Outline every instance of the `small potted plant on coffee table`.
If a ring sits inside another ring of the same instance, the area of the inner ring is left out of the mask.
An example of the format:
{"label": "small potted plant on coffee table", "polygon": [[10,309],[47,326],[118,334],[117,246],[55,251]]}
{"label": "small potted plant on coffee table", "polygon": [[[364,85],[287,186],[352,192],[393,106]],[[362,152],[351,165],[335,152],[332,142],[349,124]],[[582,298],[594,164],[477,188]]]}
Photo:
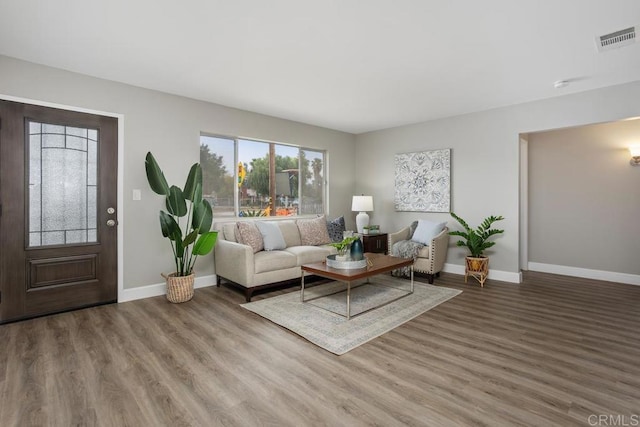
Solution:
{"label": "small potted plant on coffee table", "polygon": [[504,230],[491,228],[492,223],[505,219],[501,216],[490,216],[484,219],[478,228],[473,229],[461,218],[451,211],[451,215],[464,229],[464,231],[451,231],[448,235],[463,237],[455,243],[458,246],[463,246],[468,248],[470,255],[466,257],[465,264],[465,284],[469,275],[477,279],[483,287],[489,271],[489,258],[483,254],[484,250],[494,246],[496,242],[487,240],[491,237],[504,232]]}
{"label": "small potted plant on coffee table", "polygon": [[345,237],[342,241],[329,244],[336,248],[338,252],[337,257],[336,255],[336,260],[341,260],[343,261],[349,258],[348,257],[347,252],[350,246],[354,241],[358,239],[358,236],[352,236],[348,237]]}

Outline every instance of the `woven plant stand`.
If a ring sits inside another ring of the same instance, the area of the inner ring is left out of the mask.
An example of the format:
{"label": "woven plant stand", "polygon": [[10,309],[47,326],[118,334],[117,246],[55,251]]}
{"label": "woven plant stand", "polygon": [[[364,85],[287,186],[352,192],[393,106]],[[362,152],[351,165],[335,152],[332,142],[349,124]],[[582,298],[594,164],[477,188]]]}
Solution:
{"label": "woven plant stand", "polygon": [[488,275],[489,269],[489,258],[485,256],[486,257],[475,257],[467,256],[465,260],[465,283],[467,283],[468,276],[471,276],[478,280],[482,288]]}
{"label": "woven plant stand", "polygon": [[195,273],[187,276],[176,276],[176,273],[172,273],[168,275],[160,274],[166,279],[167,289],[166,297],[172,303],[179,303],[186,302],[192,299],[194,295],[194,285]]}

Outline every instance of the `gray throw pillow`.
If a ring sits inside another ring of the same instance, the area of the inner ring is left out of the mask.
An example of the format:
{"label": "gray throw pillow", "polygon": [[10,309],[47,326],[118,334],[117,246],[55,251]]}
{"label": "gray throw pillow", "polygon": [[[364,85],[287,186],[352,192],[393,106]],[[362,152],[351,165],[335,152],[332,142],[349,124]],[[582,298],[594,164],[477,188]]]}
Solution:
{"label": "gray throw pillow", "polygon": [[256,221],[256,225],[260,232],[262,236],[264,245],[264,250],[268,251],[275,250],[281,250],[286,248],[286,244],[284,238],[280,229],[275,222],[268,222]]}
{"label": "gray throw pillow", "polygon": [[343,233],[346,229],[344,217],[340,215],[340,217],[334,219],[327,222],[327,228],[328,234],[332,242],[336,243],[337,242],[341,242],[343,239]]}

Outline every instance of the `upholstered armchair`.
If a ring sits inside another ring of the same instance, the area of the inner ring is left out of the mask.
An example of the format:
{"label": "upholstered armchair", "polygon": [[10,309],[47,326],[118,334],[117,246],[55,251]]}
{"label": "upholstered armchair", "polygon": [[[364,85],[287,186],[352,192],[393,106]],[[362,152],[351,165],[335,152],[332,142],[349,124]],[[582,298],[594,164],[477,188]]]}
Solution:
{"label": "upholstered armchair", "polygon": [[[435,277],[439,276],[440,271],[443,269],[446,259],[449,243],[449,229],[443,225],[443,229],[439,232],[430,240],[429,244],[416,249],[414,256],[415,261],[414,266],[414,272],[426,274],[429,284],[433,284]],[[398,246],[395,246],[395,254],[394,251],[394,245],[399,244],[403,241],[407,241],[411,240],[415,227],[408,226],[396,232],[388,234],[388,247],[389,255],[402,256],[397,252]],[[408,255],[405,252],[404,256]]]}

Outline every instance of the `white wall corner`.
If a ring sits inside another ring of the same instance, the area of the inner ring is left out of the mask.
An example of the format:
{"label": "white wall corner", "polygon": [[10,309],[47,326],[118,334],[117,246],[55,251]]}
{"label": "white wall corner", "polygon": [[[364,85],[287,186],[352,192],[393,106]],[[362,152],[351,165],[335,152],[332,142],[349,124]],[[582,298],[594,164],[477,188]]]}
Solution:
{"label": "white wall corner", "polygon": [[578,277],[627,284],[636,285],[640,285],[640,275],[631,274],[589,269],[574,267],[558,265],[533,262],[528,262],[528,270],[533,271]]}
{"label": "white wall corner", "polygon": [[[158,296],[166,295],[166,283],[161,283],[127,289],[124,289],[118,299],[118,303]],[[216,275],[208,275],[201,277],[196,277],[194,285],[195,289],[213,286],[216,284]]]}

